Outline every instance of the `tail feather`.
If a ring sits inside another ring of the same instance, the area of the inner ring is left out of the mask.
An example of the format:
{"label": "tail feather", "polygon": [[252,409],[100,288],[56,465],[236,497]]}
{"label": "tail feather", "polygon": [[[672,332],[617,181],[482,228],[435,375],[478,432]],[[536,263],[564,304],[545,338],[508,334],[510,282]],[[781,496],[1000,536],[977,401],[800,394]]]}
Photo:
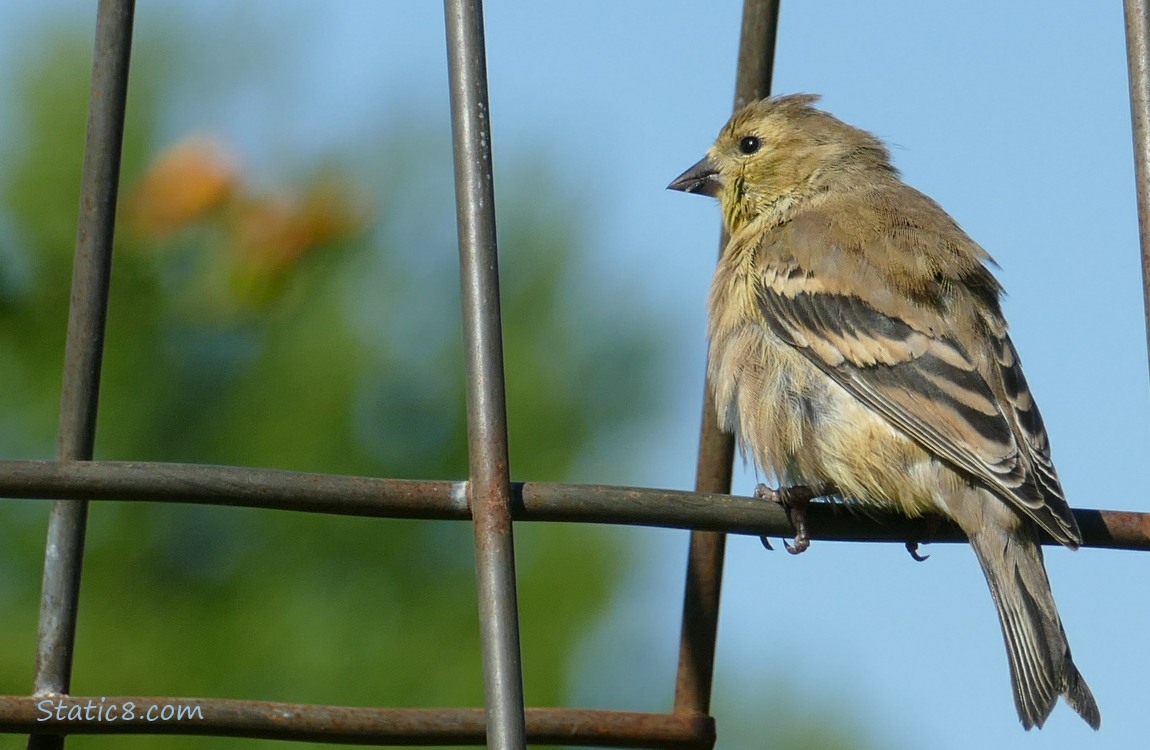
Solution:
{"label": "tail feather", "polygon": [[1100,712],[1093,696],[1083,677],[1070,659],[1068,649],[1067,656],[1068,673],[1066,689],[1063,694],[1069,706],[1077,713],[1095,730],[1100,729],[1101,719]]}
{"label": "tail feather", "polygon": [[1016,707],[1024,728],[1041,727],[1053,709],[1059,695],[1095,730],[1100,727],[1100,713],[1089,688],[1076,667],[1057,611],[1043,563],[1041,549],[1027,522],[1014,528],[984,527],[969,537],[988,582],[998,612],[1007,651]]}

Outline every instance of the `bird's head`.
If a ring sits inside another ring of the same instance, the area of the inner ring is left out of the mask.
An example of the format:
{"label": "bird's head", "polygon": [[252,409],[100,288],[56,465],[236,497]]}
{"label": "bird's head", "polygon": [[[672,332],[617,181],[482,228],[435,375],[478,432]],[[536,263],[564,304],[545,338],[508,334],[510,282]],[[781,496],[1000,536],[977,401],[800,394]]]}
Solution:
{"label": "bird's head", "polygon": [[776,215],[781,220],[793,204],[826,189],[854,172],[871,169],[895,173],[885,146],[871,134],[847,124],[813,106],[819,97],[806,93],[768,98],[750,103],[732,116],[705,157],[673,181],[667,188],[715,197],[720,200],[726,226],[733,233],[749,221],[763,215]]}

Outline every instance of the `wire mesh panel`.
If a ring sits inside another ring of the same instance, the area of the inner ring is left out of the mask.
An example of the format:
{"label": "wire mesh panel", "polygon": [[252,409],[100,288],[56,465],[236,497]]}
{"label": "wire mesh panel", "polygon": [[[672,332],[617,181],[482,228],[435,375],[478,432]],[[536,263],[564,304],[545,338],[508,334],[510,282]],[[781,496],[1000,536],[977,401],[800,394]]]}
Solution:
{"label": "wire mesh panel", "polygon": [[[490,125],[482,4],[477,0],[445,0],[467,376],[469,471],[468,481],[383,479],[217,466],[92,460],[134,13],[132,0],[102,0],[99,4],[56,461],[0,461],[0,496],[52,499],[45,560],[35,680],[31,696],[0,696],[0,731],[32,734],[31,748],[62,747],[67,734],[138,733],[252,737],[373,744],[486,744],[493,748],[520,748],[529,742],[624,747],[710,748],[716,741],[710,709],[726,533],[779,536],[794,532],[785,509],[748,498],[730,497],[733,441],[719,430],[710,398],[705,393],[695,492],[605,486],[511,482],[507,427]],[[474,528],[486,708],[359,708],[196,697],[72,696],[70,688],[88,501],[110,499],[237,506],[353,516],[471,521]],[[608,523],[691,529],[674,705],[670,714],[524,706],[512,521]],[[1126,13],[1143,263],[1149,256],[1147,171],[1150,160],[1150,87],[1146,3],[1127,0]],[[745,0],[734,106],[769,94],[779,2]],[[918,534],[920,526],[904,518],[879,514],[864,518],[811,509],[816,539],[901,542]],[[1077,509],[1075,515],[1087,546],[1150,550],[1150,518],[1145,514]],[[92,714],[131,704],[156,713],[153,722],[92,721]],[[43,697],[63,697],[86,711],[44,716]],[[944,522],[932,536],[934,542],[964,541],[956,526]]]}

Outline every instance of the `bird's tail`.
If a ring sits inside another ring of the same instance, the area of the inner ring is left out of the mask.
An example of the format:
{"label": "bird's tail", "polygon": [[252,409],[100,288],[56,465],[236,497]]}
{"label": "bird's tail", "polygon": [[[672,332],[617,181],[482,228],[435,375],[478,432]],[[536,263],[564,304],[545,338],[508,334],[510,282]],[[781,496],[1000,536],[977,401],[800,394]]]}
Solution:
{"label": "bird's tail", "polygon": [[1012,529],[984,528],[971,536],[971,543],[988,582],[999,616],[1008,656],[1015,703],[1021,721],[1026,729],[1042,725],[1051,712],[1059,695],[1094,729],[1098,729],[1101,721],[1099,710],[1088,686],[1072,660],[1070,649],[1058,614],[1044,566],[1041,549],[1028,523]]}

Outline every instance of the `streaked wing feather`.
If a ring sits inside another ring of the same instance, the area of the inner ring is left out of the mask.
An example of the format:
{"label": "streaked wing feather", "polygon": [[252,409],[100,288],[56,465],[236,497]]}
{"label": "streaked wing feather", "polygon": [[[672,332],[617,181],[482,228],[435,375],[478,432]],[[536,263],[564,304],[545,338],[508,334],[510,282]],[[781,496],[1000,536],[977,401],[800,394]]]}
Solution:
{"label": "streaked wing feather", "polygon": [[1013,347],[1005,332],[997,340],[997,357],[1009,406],[1001,403],[958,340],[937,332],[948,328],[940,322],[931,333],[915,329],[906,322],[876,310],[858,297],[819,290],[819,284],[787,284],[782,275],[770,274],[778,284],[766,284],[759,295],[764,322],[777,337],[798,349],[841,386],[932,453],[979,481],[1035,519],[1059,541],[1074,547],[1080,538],[1051,463],[1045,429],[1030,396]]}

